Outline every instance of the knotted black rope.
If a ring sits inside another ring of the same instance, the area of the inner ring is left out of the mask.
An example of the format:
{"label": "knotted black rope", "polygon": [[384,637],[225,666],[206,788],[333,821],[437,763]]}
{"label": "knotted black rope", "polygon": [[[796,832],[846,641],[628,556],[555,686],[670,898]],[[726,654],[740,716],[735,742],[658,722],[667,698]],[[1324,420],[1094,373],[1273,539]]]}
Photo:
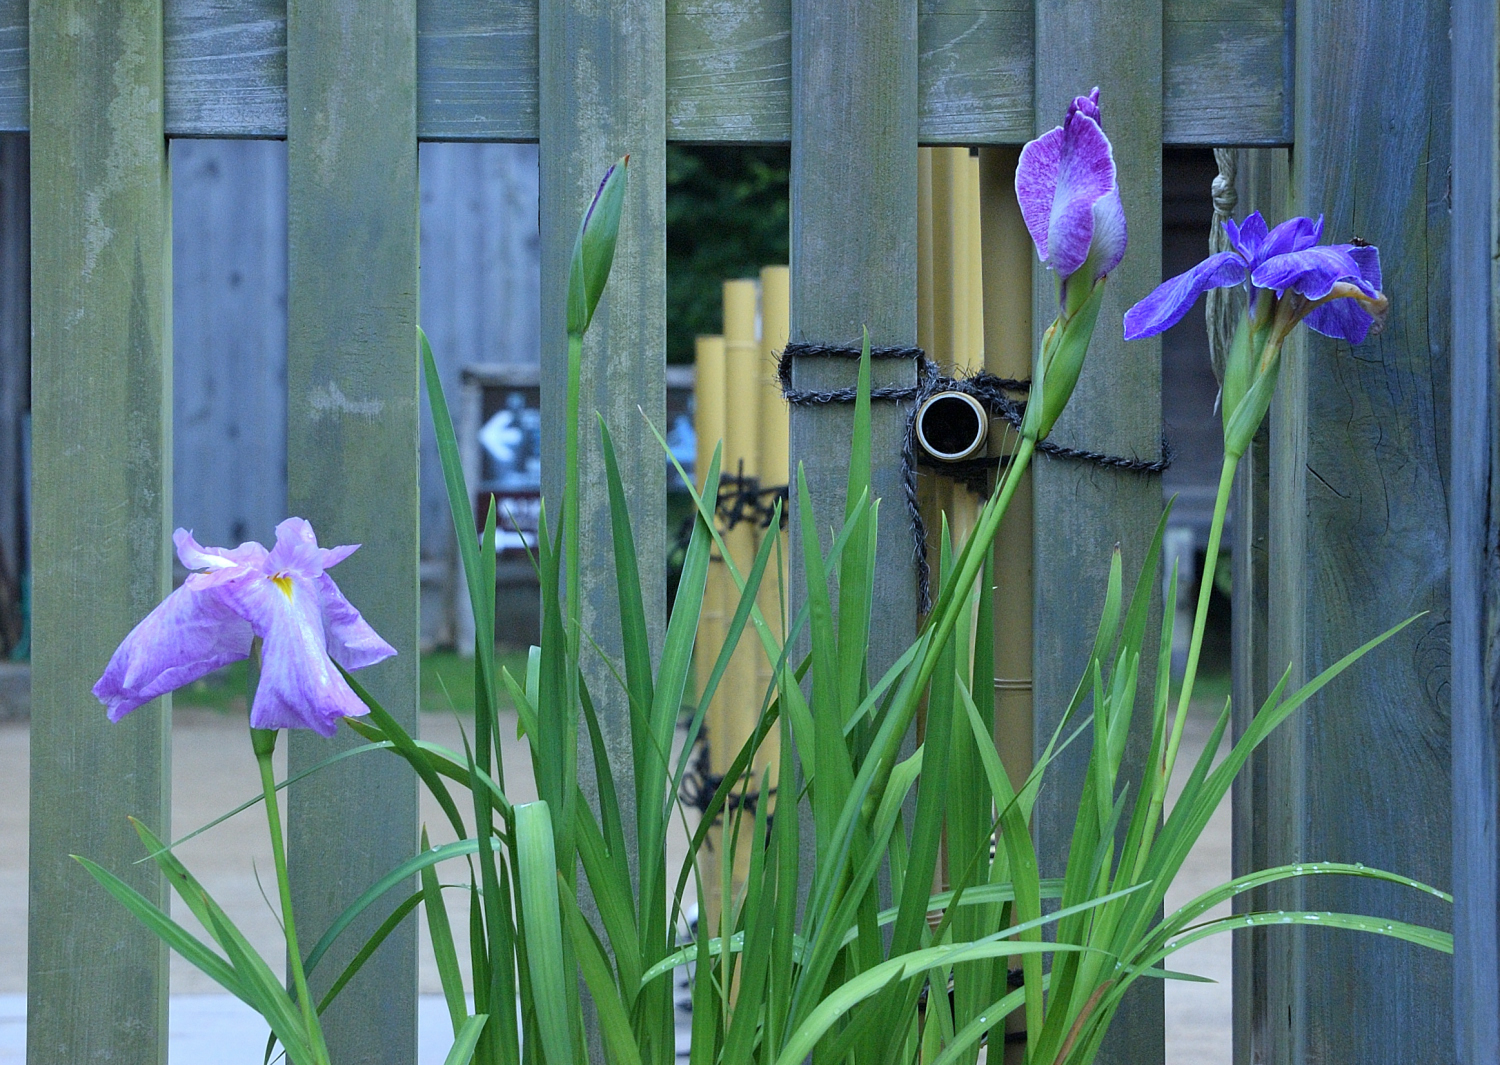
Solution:
{"label": "knotted black rope", "polygon": [[[926,530],[918,502],[917,465],[939,471],[982,497],[989,492],[989,471],[1008,461],[1008,457],[988,457],[952,462],[937,462],[921,454],[917,441],[916,415],[924,400],[942,391],[960,391],[984,403],[991,415],[1020,430],[1027,402],[1013,394],[1029,392],[1030,382],[999,377],[982,371],[966,378],[946,378],[920,347],[871,347],[871,360],[903,359],[916,363],[917,384],[909,387],[885,386],[871,388],[870,399],[911,403],[902,450],[902,479],[912,533],[920,610],[930,609],[930,576],[926,553]],[[783,350],[777,370],[785,399],[793,405],[819,405],[855,402],[858,389],[797,389],[792,384],[792,361],[806,357],[860,358],[861,350],[858,346],[792,342]],[[1133,473],[1160,474],[1172,463],[1172,449],[1163,437],[1161,459],[1149,461],[1060,445],[1048,440],[1039,441],[1036,450],[1045,455]]]}

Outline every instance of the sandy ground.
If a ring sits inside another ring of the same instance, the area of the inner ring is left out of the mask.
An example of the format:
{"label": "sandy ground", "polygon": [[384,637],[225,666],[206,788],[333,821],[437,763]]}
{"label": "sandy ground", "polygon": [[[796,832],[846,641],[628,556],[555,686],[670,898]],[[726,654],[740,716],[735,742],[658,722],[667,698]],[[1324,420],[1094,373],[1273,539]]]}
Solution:
{"label": "sandy ground", "polygon": [[[258,780],[242,720],[227,714],[179,709],[173,726],[173,821],[178,834],[203,824],[258,791]],[[275,910],[262,896],[257,871],[268,895],[275,896],[273,868],[262,815],[253,808],[182,846],[179,854],[267,959],[279,958],[283,950]],[[26,723],[0,723],[0,778],[16,801],[0,805],[0,999],[0,1044],[8,1043],[19,1022],[19,1000],[26,983],[26,914],[28,734]],[[1230,946],[1228,937],[1215,937],[1174,955],[1170,967],[1213,978],[1214,984],[1169,983],[1167,987],[1167,1060],[1170,1065],[1227,1065],[1230,1059]],[[1229,877],[1230,822],[1227,802],[1215,815],[1167,897],[1168,911]],[[218,987],[179,958],[172,957],[171,991],[181,998],[182,1016],[212,1023]],[[529,759],[523,742],[508,744],[506,776],[515,800],[529,799]],[[425,714],[422,723],[424,739],[460,748],[458,721],[449,715]],[[441,992],[423,920],[420,985],[424,995]],[[424,796],[422,815],[435,843],[453,838],[437,805]],[[1195,759],[1206,738],[1207,725],[1193,719],[1188,726],[1182,758]],[[448,905],[455,930],[466,926],[466,898],[451,891]],[[195,1037],[192,1031],[177,1032],[178,1002],[174,1002],[174,1042]],[[686,847],[680,832],[671,841],[677,862]],[[192,928],[192,917],[178,904],[173,915]],[[467,968],[465,937],[459,936],[460,966]],[[515,736],[511,722],[505,736]]]}

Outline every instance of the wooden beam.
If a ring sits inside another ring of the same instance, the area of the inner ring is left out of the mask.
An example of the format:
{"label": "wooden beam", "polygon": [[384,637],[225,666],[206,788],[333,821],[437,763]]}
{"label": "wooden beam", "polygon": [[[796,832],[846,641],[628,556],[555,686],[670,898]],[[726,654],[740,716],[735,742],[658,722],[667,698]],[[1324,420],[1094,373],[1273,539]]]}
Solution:
{"label": "wooden beam", "polygon": [[[1159,457],[1161,436],[1160,341],[1123,342],[1119,323],[1125,309],[1150,292],[1161,279],[1162,0],[1127,0],[1111,7],[1111,18],[1101,19],[1092,0],[1037,0],[1036,132],[1059,125],[1072,98],[1100,85],[1103,126],[1112,141],[1130,237],[1126,258],[1111,276],[1091,348],[1074,395],[1052,438],[1066,445],[1149,460]],[[1034,467],[1035,535],[1034,748],[1038,753],[1055,731],[1085,664],[1096,632],[1113,547],[1124,550],[1126,587],[1133,583],[1162,509],[1161,485],[1157,477],[1044,458]],[[1088,748],[1076,745],[1053,765],[1033,821],[1044,876],[1062,875],[1088,760]],[[1128,996],[1101,1050],[1100,1063],[1160,1063],[1164,1056],[1164,999],[1160,982],[1139,983]],[[1120,773],[1122,780],[1141,781],[1150,733],[1149,695],[1143,692]],[[1039,270],[1035,284],[1034,330],[1038,338],[1057,313],[1055,276]],[[1066,513],[1066,537],[1053,525]],[[1143,650],[1143,660],[1155,661],[1155,651]]]}
{"label": "wooden beam", "polygon": [[[606,482],[595,413],[603,417],[610,430],[623,483],[629,486],[630,516],[641,569],[642,596],[653,657],[660,651],[666,620],[665,567],[650,562],[666,558],[666,458],[650,427],[665,428],[665,43],[663,7],[653,0],[619,0],[604,5],[585,0],[543,0],[539,14],[540,86],[541,384],[544,496],[553,523],[562,514],[567,367],[565,315],[569,261],[580,221],[608,166],[629,153],[629,177],[612,271],[583,347],[579,426],[581,630],[588,636],[581,659],[619,795],[635,794],[628,699],[615,678],[623,663]],[[596,779],[587,729],[580,728],[579,785],[597,810]],[[625,818],[631,872],[638,871],[635,818]],[[603,1061],[599,1029],[591,1017],[588,1036],[591,1061]],[[605,664],[594,644],[614,661]]]}
{"label": "wooden beam", "polygon": [[162,121],[162,17],[159,3],[98,4],[83,0],[38,0],[31,10],[31,39],[39,43],[32,63],[31,174],[32,250],[34,553],[28,961],[28,1062],[43,1065],[112,1060],[165,1064],[167,1044],[167,950],[157,937],[95,883],[68,855],[87,855],[160,905],[167,905],[163,883],[126,818],[134,814],[159,833],[169,833],[170,700],[148,704],[114,725],[89,690],[116,646],[170,589],[170,188]]}
{"label": "wooden beam", "polygon": [[1500,438],[1500,408],[1495,361],[1497,338],[1497,197],[1498,181],[1496,123],[1500,113],[1500,81],[1496,40],[1500,27],[1495,0],[1458,0],[1453,5],[1452,92],[1466,103],[1454,116],[1452,207],[1461,224],[1452,233],[1452,443],[1451,500],[1453,883],[1454,895],[1454,1060],[1460,1065],[1496,1065],[1500,1060],[1500,839],[1500,739],[1495,730],[1500,705],[1495,634],[1500,630],[1500,582],[1495,575],[1500,556],[1495,534],[1500,530],[1500,465],[1494,460],[1495,441]]}
{"label": "wooden beam", "polygon": [[[1449,22],[1447,8],[1366,0],[1303,0],[1296,13],[1298,96],[1291,186],[1295,213],[1325,218],[1325,241],[1365,238],[1379,247],[1392,310],[1385,332],[1354,348],[1309,332],[1285,359],[1272,425],[1271,670],[1291,665],[1293,686],[1310,678],[1365,640],[1418,612],[1429,612],[1313,699],[1271,738],[1269,859],[1274,862],[1319,859],[1359,861],[1439,885],[1451,885],[1448,490],[1449,372],[1448,311],[1443,275],[1449,266]],[[1416,1046],[1434,1060],[1452,1060],[1452,967],[1447,958],[1394,940],[1275,928],[1268,935],[1271,1038],[1266,1060],[1407,1061]],[[1443,928],[1453,917],[1449,905],[1404,889],[1361,879],[1294,880],[1272,894],[1275,908],[1364,912]]]}
{"label": "wooden beam", "polygon": [[[310,519],[324,544],[363,544],[336,572],[341,589],[399,655],[361,673],[361,681],[406,728],[416,734],[418,666],[418,213],[414,10],[402,0],[293,0],[288,25],[288,501],[291,512]],[[397,759],[341,763],[290,790],[289,853],[299,925],[309,946],[358,893],[416,851],[417,801],[415,778]],[[383,946],[323,1017],[334,1060],[402,1064],[415,1060],[416,928],[406,922]],[[393,898],[353,926],[315,974],[314,994],[327,986],[398,899]],[[356,740],[347,732],[331,742],[306,733],[292,735],[288,769],[294,774]]]}
{"label": "wooden beam", "polygon": [[[1287,144],[1291,136],[1290,52],[1285,0],[1164,0],[1164,137],[1169,144]],[[668,0],[665,16],[668,139],[692,142],[788,143],[792,135],[791,0],[744,0],[729,7],[711,0]],[[538,0],[421,0],[418,4],[418,135],[429,140],[537,140],[539,133]],[[919,136],[927,144],[1019,144],[1030,138],[1033,112],[1034,34],[1031,0],[920,0],[917,18]],[[167,129],[172,136],[281,137],[286,131],[285,0],[167,0]],[[24,0],[0,0],[0,129],[25,129],[26,71]]]}

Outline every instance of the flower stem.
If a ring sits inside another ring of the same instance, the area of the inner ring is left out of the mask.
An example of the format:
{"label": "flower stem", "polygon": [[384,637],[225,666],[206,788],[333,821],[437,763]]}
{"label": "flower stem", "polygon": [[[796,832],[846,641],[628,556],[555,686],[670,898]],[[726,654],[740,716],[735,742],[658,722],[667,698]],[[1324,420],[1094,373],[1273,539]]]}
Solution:
{"label": "flower stem", "polygon": [[272,761],[277,735],[276,730],[252,729],[252,740],[260,773],[279,893],[285,939],[297,997],[310,1043],[319,1063],[326,1065],[329,1061],[314,1003],[309,991],[297,940],[281,822]]}
{"label": "flower stem", "polygon": [[[1224,533],[1224,517],[1229,511],[1230,490],[1235,484],[1235,470],[1239,463],[1239,455],[1226,455],[1220,474],[1220,486],[1214,500],[1214,522],[1209,528],[1209,553],[1203,561],[1203,576],[1199,583],[1199,608],[1193,617],[1193,640],[1188,647],[1188,664],[1182,672],[1182,690],[1178,697],[1178,713],[1172,722],[1172,735],[1161,763],[1161,778],[1155,800],[1160,808],[1161,800],[1167,791],[1167,781],[1172,780],[1172,767],[1178,759],[1178,748],[1182,741],[1182,728],[1188,719],[1188,705],[1193,699],[1193,686],[1199,675],[1199,656],[1203,651],[1203,630],[1208,627],[1209,602],[1214,594],[1214,571],[1218,566],[1218,552]],[[1168,603],[1165,609],[1172,609]]]}

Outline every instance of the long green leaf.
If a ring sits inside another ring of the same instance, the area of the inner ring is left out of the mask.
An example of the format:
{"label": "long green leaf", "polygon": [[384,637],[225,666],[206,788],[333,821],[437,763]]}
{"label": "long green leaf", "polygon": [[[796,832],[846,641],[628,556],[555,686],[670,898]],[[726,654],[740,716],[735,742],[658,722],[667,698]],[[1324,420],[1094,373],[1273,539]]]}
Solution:
{"label": "long green leaf", "polygon": [[456,1033],[454,1042],[444,1060],[444,1065],[469,1065],[488,1018],[486,1014],[477,1014],[466,1018]]}
{"label": "long green leaf", "polygon": [[565,975],[558,878],[552,819],[547,802],[543,800],[515,806],[515,833],[518,865],[516,871],[520,892],[532,1002],[536,1013],[542,1049],[548,1065],[570,1065],[574,1061],[572,1031],[568,1007],[570,997]]}

